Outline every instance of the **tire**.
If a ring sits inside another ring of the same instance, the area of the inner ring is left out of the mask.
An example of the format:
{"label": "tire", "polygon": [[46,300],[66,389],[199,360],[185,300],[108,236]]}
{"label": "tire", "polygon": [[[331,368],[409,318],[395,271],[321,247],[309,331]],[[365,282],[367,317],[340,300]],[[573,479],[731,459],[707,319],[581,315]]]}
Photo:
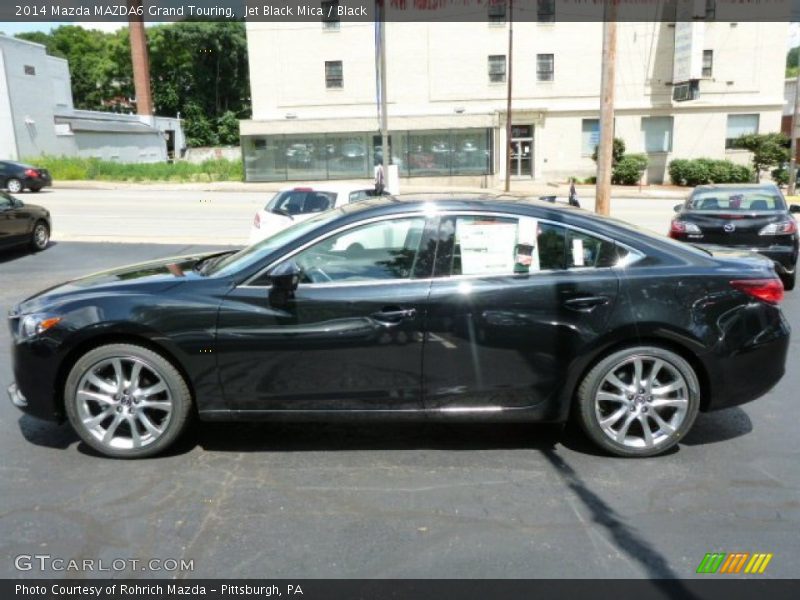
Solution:
{"label": "tire", "polygon": [[49,228],[46,222],[41,220],[36,222],[31,233],[30,245],[33,250],[38,252],[46,249],[49,242],[50,232]]}
{"label": "tire", "polygon": [[[699,410],[700,388],[697,376],[690,364],[676,353],[657,346],[636,346],[617,351],[598,362],[586,375],[578,388],[576,409],[577,417],[583,430],[593,442],[608,453],[622,457],[645,457],[658,455],[671,449],[682,439],[692,426]],[[667,388],[660,393],[651,391],[653,374],[657,383],[656,389]],[[637,381],[637,390],[631,385]],[[649,437],[644,428],[650,431]]]}
{"label": "tire", "polygon": [[785,291],[790,291],[794,289],[796,282],[796,266],[795,269],[791,274],[785,274],[781,276],[781,277]]}
{"label": "tire", "polygon": [[14,194],[23,192],[24,187],[20,179],[15,178],[11,178],[6,181],[6,188],[8,192]]}
{"label": "tire", "polygon": [[67,377],[64,392],[66,413],[72,426],[83,441],[99,453],[116,458],[142,458],[159,454],[173,444],[186,428],[192,413],[192,399],[186,381],[172,363],[159,354],[141,346],[128,344],[110,344],[94,348],[78,359]]}
{"label": "tire", "polygon": [[29,191],[35,193],[37,193],[41,191],[42,187],[35,186],[37,187],[33,187],[29,188]]}

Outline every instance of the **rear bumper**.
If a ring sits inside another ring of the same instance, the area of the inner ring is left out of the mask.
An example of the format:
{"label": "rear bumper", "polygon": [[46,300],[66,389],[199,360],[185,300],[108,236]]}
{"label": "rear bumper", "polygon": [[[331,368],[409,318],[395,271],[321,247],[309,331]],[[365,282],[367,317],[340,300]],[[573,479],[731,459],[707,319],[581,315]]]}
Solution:
{"label": "rear bumper", "polygon": [[29,189],[32,188],[38,188],[48,187],[52,186],[52,178],[48,177],[26,177],[23,182],[24,187]]}
{"label": "rear bumper", "polygon": [[742,307],[743,313],[738,325],[723,333],[720,342],[711,354],[704,356],[710,378],[711,396],[703,406],[703,410],[712,411],[739,405],[752,401],[764,395],[779,382],[785,373],[790,341],[790,326],[779,309],[775,308],[768,320],[764,318],[763,306]]}

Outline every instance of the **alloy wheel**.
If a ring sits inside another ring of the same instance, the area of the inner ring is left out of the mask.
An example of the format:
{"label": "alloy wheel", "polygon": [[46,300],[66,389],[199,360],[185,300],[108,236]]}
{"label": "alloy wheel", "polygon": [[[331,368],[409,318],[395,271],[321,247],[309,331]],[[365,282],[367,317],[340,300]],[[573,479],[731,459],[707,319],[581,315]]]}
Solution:
{"label": "alloy wheel", "polygon": [[40,250],[45,249],[47,245],[49,240],[49,232],[47,226],[43,223],[38,223],[35,227],[33,235],[33,239],[35,247]]}
{"label": "alloy wheel", "polygon": [[8,180],[6,186],[9,193],[14,193],[14,194],[22,192],[23,188],[22,184],[20,180],[15,178],[13,178]]}
{"label": "alloy wheel", "polygon": [[77,387],[76,408],[80,426],[103,446],[120,450],[140,449],[152,444],[164,434],[170,421],[174,406],[172,393],[162,373],[153,365],[137,357],[120,356],[104,359],[94,364],[82,376]]}
{"label": "alloy wheel", "polygon": [[611,441],[631,449],[654,449],[669,442],[685,420],[689,409],[689,385],[679,369],[668,361],[661,358],[642,355],[636,355],[627,358],[611,367],[602,379],[594,398],[595,417],[602,431]]}

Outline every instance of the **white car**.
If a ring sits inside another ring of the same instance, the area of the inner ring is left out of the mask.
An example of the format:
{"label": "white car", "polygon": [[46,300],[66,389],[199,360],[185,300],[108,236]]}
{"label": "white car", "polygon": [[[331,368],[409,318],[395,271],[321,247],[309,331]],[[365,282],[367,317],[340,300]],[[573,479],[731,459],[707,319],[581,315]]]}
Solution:
{"label": "white car", "polygon": [[251,244],[258,242],[296,223],[307,219],[321,212],[375,196],[375,188],[364,184],[326,184],[318,187],[302,186],[285,187],[276,193],[263,209],[259,210],[254,217],[249,240]]}

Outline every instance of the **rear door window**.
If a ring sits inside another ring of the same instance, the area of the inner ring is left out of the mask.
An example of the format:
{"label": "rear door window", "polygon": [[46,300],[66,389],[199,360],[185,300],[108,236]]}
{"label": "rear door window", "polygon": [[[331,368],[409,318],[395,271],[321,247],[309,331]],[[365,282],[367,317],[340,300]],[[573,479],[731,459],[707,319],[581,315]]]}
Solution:
{"label": "rear door window", "polygon": [[529,217],[459,216],[442,219],[439,235],[440,249],[438,253],[436,272],[437,276],[460,275],[503,275],[522,274],[544,270],[561,270],[579,268],[602,268],[616,265],[620,257],[617,246],[613,242],[571,228],[539,221]]}

